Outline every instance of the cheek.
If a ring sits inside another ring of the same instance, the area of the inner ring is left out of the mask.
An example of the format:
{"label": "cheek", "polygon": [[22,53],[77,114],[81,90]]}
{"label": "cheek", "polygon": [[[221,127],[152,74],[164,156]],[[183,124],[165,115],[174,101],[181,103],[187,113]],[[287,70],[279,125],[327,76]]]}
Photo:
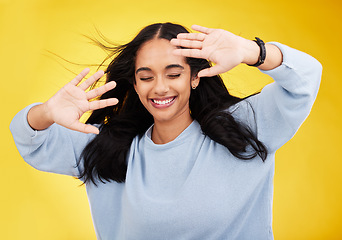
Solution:
{"label": "cheek", "polygon": [[143,95],[144,91],[144,86],[139,83],[136,83],[134,86],[135,90],[139,96]]}
{"label": "cheek", "polygon": [[147,100],[146,101],[147,96],[149,89],[148,91],[148,86],[147,86],[143,84],[139,84],[139,83],[134,85],[135,90],[141,102],[144,106],[146,106],[146,102]]}
{"label": "cheek", "polygon": [[146,109],[148,109],[148,100],[147,100],[145,95],[140,94],[138,90],[137,94],[139,99],[141,103],[144,107]]}
{"label": "cheek", "polygon": [[187,78],[185,79],[183,79],[179,81],[174,85],[176,89],[177,89],[184,94],[190,94],[191,88],[191,83],[189,79]]}

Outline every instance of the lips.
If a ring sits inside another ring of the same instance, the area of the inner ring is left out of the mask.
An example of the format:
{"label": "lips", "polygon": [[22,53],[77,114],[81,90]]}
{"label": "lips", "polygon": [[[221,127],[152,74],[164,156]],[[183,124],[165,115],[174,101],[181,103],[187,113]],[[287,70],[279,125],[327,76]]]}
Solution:
{"label": "lips", "polygon": [[174,97],[160,98],[156,98],[150,99],[151,104],[155,107],[158,108],[165,108],[171,106],[174,102],[176,98],[176,96],[172,96]]}

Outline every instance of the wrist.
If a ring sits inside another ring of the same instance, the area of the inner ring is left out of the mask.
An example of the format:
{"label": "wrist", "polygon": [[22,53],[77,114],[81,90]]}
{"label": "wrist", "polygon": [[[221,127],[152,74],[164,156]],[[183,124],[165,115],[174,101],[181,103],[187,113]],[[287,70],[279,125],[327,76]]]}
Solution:
{"label": "wrist", "polygon": [[54,123],[54,122],[49,112],[47,107],[47,103],[42,103],[44,104],[37,105],[31,108],[28,113],[27,118],[28,123],[31,127],[32,129],[37,130],[43,130],[47,128]]}
{"label": "wrist", "polygon": [[244,54],[244,58],[242,62],[248,65],[253,65],[258,62],[260,54],[260,48],[256,42],[255,41],[246,39],[243,50]]}
{"label": "wrist", "polygon": [[42,107],[43,112],[42,113],[42,117],[43,117],[45,122],[50,125],[54,123],[54,122],[49,106],[49,101],[47,101],[43,103],[41,107]]}
{"label": "wrist", "polygon": [[279,48],[275,45],[271,44],[265,44],[267,54],[266,57],[264,64],[260,65],[258,68],[261,70],[271,70],[281,65],[283,61],[283,57],[282,53]]}

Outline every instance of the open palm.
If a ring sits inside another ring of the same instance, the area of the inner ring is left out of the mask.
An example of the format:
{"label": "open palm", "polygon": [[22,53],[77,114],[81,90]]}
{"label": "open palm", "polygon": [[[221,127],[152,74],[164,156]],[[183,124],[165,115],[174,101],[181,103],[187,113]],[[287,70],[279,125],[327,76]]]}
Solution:
{"label": "open palm", "polygon": [[100,87],[87,92],[86,91],[93,83],[103,76],[103,71],[99,71],[80,84],[81,80],[89,73],[89,69],[85,69],[70,82],[61,89],[52,97],[46,102],[46,111],[52,121],[67,128],[78,131],[88,133],[98,133],[98,129],[96,127],[79,122],[80,117],[86,112],[90,110],[94,110],[117,104],[118,100],[115,98],[101,100],[89,101],[92,99],[99,96],[115,87],[116,83],[112,81]]}
{"label": "open palm", "polygon": [[185,47],[185,49],[178,49],[174,50],[175,54],[187,57],[207,59],[216,64],[213,67],[202,70],[198,73],[198,77],[212,76],[226,72],[243,62],[244,57],[242,47],[246,40],[243,38],[221,29],[212,29],[196,25],[192,25],[192,29],[200,32],[198,33],[184,33],[178,34],[177,39],[172,39],[170,43],[176,46]]}

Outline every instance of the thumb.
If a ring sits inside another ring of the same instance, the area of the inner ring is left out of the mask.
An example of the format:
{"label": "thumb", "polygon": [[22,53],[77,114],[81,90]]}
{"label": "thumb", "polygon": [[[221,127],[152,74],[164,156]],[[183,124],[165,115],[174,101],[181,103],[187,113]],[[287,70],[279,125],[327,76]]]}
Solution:
{"label": "thumb", "polygon": [[99,134],[99,129],[94,126],[87,124],[82,123],[78,121],[75,121],[70,127],[70,129],[81,132],[86,133],[90,133]]}
{"label": "thumb", "polygon": [[198,74],[198,77],[211,77],[225,72],[225,70],[221,67],[218,65],[214,65],[216,66],[212,66],[212,67],[201,70]]}

